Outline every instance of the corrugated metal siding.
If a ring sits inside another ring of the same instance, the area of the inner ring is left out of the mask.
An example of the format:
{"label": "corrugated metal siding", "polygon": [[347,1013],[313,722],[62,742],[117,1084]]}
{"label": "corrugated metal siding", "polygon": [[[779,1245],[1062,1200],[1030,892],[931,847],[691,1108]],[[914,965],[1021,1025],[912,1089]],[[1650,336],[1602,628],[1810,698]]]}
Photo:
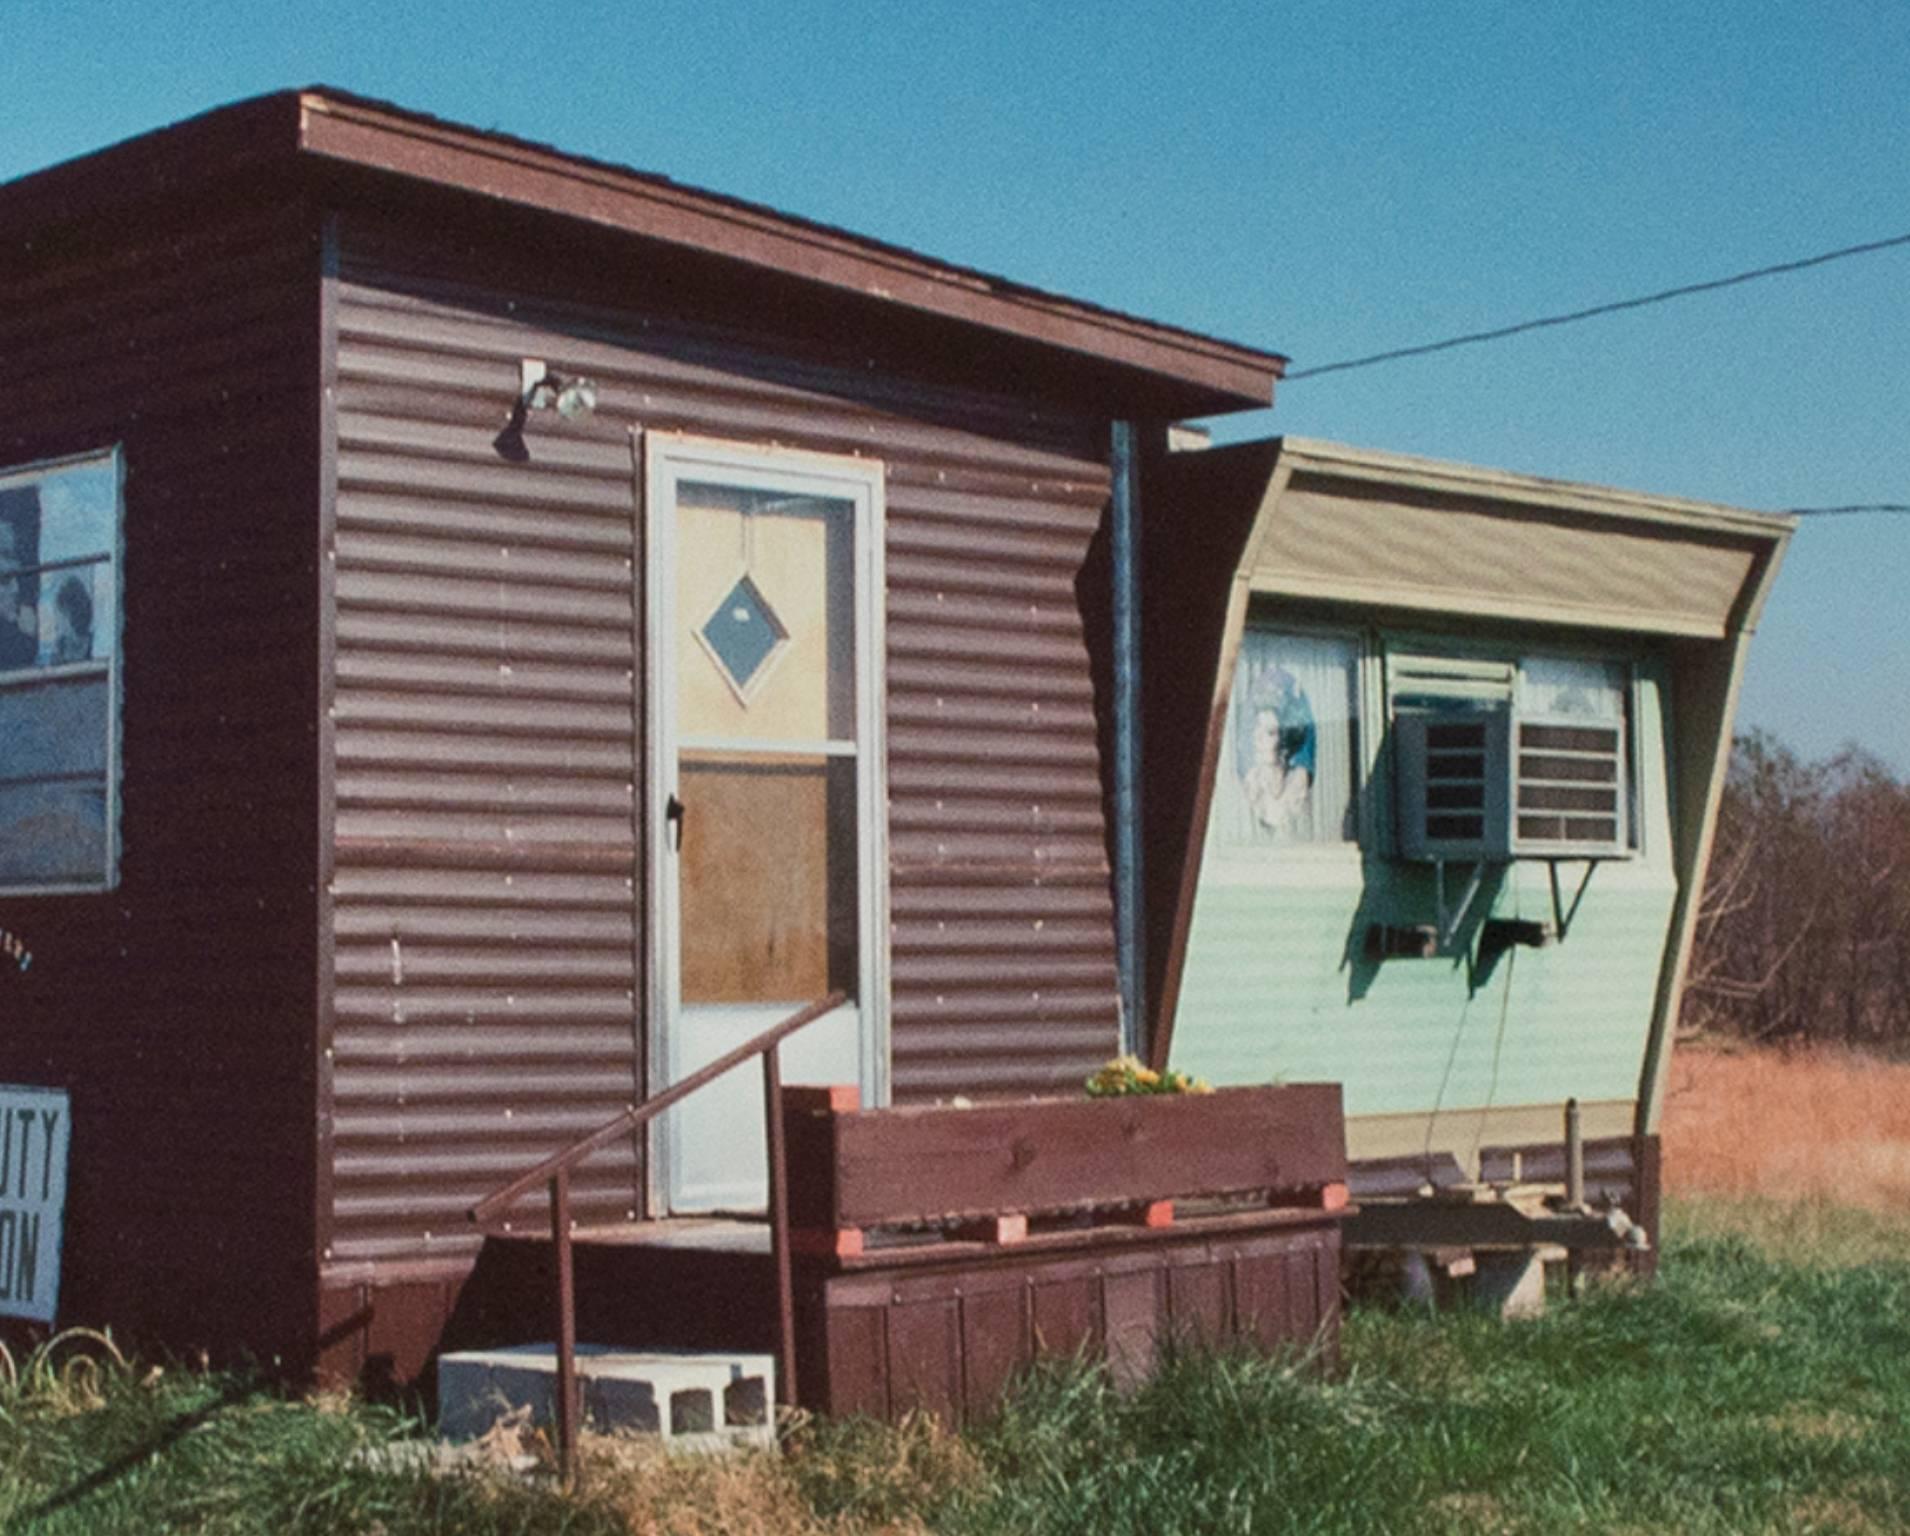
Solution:
{"label": "corrugated metal siding", "polygon": [[317,552],[310,534],[317,495],[317,219],[295,203],[257,214],[252,189],[229,189],[215,206],[123,215],[113,226],[59,233],[11,224],[0,247],[0,464],[125,445],[122,884],[107,895],[0,899],[0,924],[29,939],[35,963],[26,975],[0,979],[0,1079],[70,1086],[75,1120],[63,1269],[63,1316],[173,1346],[292,1354],[309,1341],[313,1307],[313,1072]]}
{"label": "corrugated metal siding", "polygon": [[[629,444],[605,436],[539,441],[528,463],[510,463],[492,445],[515,385],[515,342],[474,350],[455,321],[421,326],[427,316],[355,282],[342,282],[338,299],[336,560],[333,1088],[333,1261],[469,1248],[474,1241],[462,1213],[475,1199],[636,1099],[636,732],[633,484]],[[623,1217],[636,1209],[634,1151],[625,1147],[599,1156],[581,1170],[575,1195],[583,1215]]]}
{"label": "corrugated metal siding", "polygon": [[[1075,581],[1103,512],[1108,487],[1096,426],[764,352],[659,322],[510,303],[500,294],[417,276],[417,250],[347,228],[338,353],[336,1132],[334,1259],[377,1258],[456,1248],[463,1205],[638,1093],[641,934],[639,618],[630,425],[879,458],[887,465],[888,693],[894,1088],[897,1099],[1047,1089],[1080,1078],[1115,1047],[1114,960],[1092,677]],[[588,424],[528,423],[529,461],[508,463],[493,446],[526,355],[597,380],[600,408]],[[634,1209],[637,1171],[628,1153],[594,1159],[576,1194],[585,1217]]]}

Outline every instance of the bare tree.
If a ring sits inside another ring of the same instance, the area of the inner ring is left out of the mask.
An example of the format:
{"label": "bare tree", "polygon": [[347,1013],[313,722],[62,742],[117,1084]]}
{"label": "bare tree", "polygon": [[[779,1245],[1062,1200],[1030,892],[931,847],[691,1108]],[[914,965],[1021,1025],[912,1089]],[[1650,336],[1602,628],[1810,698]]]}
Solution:
{"label": "bare tree", "polygon": [[1682,1017],[1684,1026],[1779,1043],[1828,1042],[1888,1051],[1910,1050],[1910,788],[1868,753],[1851,747],[1822,762],[1807,763],[1767,735],[1755,733],[1736,742],[1698,924]]}

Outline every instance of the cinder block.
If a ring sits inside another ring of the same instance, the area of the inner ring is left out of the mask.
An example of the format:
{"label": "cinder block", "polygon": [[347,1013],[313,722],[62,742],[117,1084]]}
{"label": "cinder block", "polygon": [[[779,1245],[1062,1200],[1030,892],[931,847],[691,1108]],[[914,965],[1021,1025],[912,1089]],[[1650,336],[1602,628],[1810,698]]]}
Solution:
{"label": "cinder block", "polygon": [[[687,1450],[773,1444],[774,1358],[759,1354],[709,1354],[687,1351],[633,1351],[579,1344],[577,1365],[585,1426],[596,1431],[652,1434]],[[439,1362],[440,1433],[449,1440],[467,1439],[485,1433],[503,1414],[527,1407],[534,1423],[548,1426],[555,1417],[556,1350],[552,1344],[534,1344],[491,1350],[448,1353]]]}
{"label": "cinder block", "polygon": [[1479,1256],[1477,1269],[1470,1281],[1470,1292],[1476,1303],[1507,1319],[1537,1317],[1544,1313],[1546,1300],[1545,1267],[1542,1255],[1535,1249],[1485,1253]]}

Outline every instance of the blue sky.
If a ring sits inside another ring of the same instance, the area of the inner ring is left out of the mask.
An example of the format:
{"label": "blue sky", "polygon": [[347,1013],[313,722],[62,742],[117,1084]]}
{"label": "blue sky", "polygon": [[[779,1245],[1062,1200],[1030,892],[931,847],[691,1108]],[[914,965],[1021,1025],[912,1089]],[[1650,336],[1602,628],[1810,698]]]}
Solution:
{"label": "blue sky", "polygon": [[[1815,5],[1483,3],[1409,6],[1341,0],[1011,5],[985,0],[742,6],[585,0],[545,6],[308,0],[307,5],[0,0],[0,180],[242,96],[319,81],[754,199],[1067,293],[1291,354],[1297,368],[1612,300],[1910,231],[1910,7],[1901,0],[1844,0]],[[1283,386],[1276,409],[1220,426],[1223,438],[1280,431],[1761,508],[1910,500],[1910,246],[1801,273],[1504,342]],[[1816,756],[1854,740],[1910,774],[1910,515],[1823,519],[1800,530],[1754,650],[1741,718]]]}

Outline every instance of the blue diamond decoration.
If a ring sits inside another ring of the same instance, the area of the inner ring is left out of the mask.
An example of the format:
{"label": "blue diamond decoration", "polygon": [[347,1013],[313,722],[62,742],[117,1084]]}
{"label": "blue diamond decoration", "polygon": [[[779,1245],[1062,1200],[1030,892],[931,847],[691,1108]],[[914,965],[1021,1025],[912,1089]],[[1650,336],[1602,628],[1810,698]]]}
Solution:
{"label": "blue diamond decoration", "polygon": [[739,692],[744,690],[787,635],[772,609],[747,575],[740,579],[701,627],[702,637]]}

